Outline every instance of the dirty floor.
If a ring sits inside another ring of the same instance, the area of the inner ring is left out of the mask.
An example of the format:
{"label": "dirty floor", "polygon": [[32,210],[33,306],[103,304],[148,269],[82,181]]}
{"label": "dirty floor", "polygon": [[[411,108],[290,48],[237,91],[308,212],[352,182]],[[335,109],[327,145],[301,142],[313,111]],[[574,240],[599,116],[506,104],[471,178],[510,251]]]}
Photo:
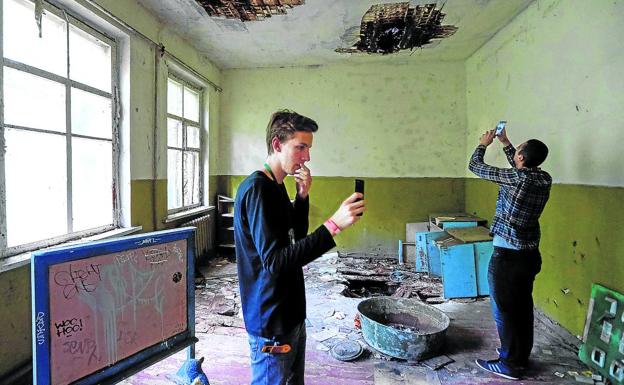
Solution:
{"label": "dirty floor", "polygon": [[[487,298],[440,301],[435,297],[436,283],[423,284],[420,279],[404,267],[402,271],[391,260],[380,258],[357,259],[331,254],[305,267],[308,316],[307,324],[306,385],[338,385],[451,384],[462,385],[515,383],[520,384],[578,384],[573,375],[587,369],[576,357],[576,338],[542,316],[536,317],[536,338],[531,365],[522,381],[508,381],[477,369],[474,363],[475,358],[495,359],[498,340]],[[359,330],[354,327],[355,308],[362,298],[350,298],[377,294],[385,290],[393,291],[403,297],[431,298],[434,304],[451,318],[451,325],[447,332],[446,346],[441,353],[451,358],[453,362],[435,371],[421,364],[411,364],[380,354],[365,344]],[[248,342],[241,318],[235,264],[224,259],[215,261],[201,270],[206,279],[197,281],[196,300],[196,336],[200,339],[196,346],[196,356],[205,358],[203,369],[212,385],[236,385],[249,383]],[[177,371],[186,357],[186,352],[180,352],[121,382],[126,385],[143,385],[172,384],[166,376]],[[329,350],[334,344],[345,339],[359,340],[365,348],[364,355],[352,362],[341,362],[332,357]],[[389,288],[378,285],[370,291],[356,285],[352,291],[344,276],[370,283],[383,277],[391,284]],[[411,288],[417,288],[430,295],[417,294],[415,289],[409,295]]]}

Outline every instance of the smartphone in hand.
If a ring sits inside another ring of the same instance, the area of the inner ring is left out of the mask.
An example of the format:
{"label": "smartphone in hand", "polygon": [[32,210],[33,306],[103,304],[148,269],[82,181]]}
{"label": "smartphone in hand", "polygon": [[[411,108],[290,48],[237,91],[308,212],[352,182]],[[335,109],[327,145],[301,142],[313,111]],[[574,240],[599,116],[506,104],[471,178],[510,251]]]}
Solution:
{"label": "smartphone in hand", "polygon": [[495,135],[498,136],[500,135],[505,128],[507,122],[503,120],[500,120],[496,127]]}
{"label": "smartphone in hand", "polygon": [[[355,179],[355,192],[360,192],[358,193],[364,194],[364,180],[360,179]],[[357,215],[362,217],[362,213],[361,213]],[[357,201],[361,200],[362,199],[357,199]]]}

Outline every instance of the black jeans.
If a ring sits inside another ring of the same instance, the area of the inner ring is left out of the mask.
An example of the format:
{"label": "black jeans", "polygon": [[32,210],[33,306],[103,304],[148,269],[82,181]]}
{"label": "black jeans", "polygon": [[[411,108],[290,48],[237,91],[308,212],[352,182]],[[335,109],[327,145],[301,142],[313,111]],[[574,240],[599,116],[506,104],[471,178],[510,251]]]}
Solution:
{"label": "black jeans", "polygon": [[488,267],[488,278],[493,316],[496,324],[501,344],[500,353],[500,358],[503,363],[515,368],[526,366],[533,345],[534,327],[533,300],[532,293],[534,279],[541,269],[541,256],[538,249],[530,250],[513,250],[504,248],[494,247],[494,251]]}

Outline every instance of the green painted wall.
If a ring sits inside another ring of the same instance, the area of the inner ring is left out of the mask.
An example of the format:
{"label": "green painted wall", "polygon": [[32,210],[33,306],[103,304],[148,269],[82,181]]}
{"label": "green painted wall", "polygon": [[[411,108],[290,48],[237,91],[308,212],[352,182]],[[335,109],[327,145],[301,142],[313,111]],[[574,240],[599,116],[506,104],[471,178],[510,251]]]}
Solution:
{"label": "green painted wall", "polygon": [[[367,211],[359,222],[336,237],[337,249],[343,251],[363,251],[391,255],[397,255],[398,239],[405,240],[405,223],[425,221],[431,212],[464,210],[464,179],[460,178],[365,178],[365,185]],[[354,191],[354,178],[334,177],[314,177],[310,197],[310,231],[319,226],[335,212],[343,200]],[[235,196],[236,189],[245,176],[222,176],[220,182],[223,191],[231,196]],[[295,187],[292,178],[287,178],[287,189],[294,198]]]}
{"label": "green painted wall", "polygon": [[[121,130],[122,178],[127,182],[122,184],[122,202],[129,211],[127,224],[143,226],[144,231],[154,230],[153,206],[156,214],[156,229],[164,228],[162,221],[167,216],[166,159],[166,119],[162,112],[166,102],[165,97],[153,98],[157,86],[160,95],[164,95],[163,86],[166,82],[168,62],[166,58],[159,64],[158,87],[155,83],[155,51],[153,46],[142,38],[131,33],[129,38],[120,40],[122,74],[120,79],[123,121]],[[0,378],[26,362],[31,356],[30,265],[0,273]],[[221,71],[189,43],[182,39],[135,1],[97,0],[98,4],[154,41],[165,45],[167,50],[213,82],[220,84]],[[210,149],[204,154],[211,157],[205,164],[211,173],[215,172],[219,141],[219,112],[220,94],[208,86],[203,108],[207,124],[203,133],[208,141]],[[208,204],[214,201],[215,187],[214,178],[207,178],[210,184],[207,193]],[[90,7],[87,1],[76,0],[86,6],[75,13],[82,15]],[[155,185],[156,199],[154,204],[152,191]]]}
{"label": "green painted wall", "polygon": [[[540,221],[542,232],[541,250],[543,261],[542,271],[537,278],[534,291],[536,306],[577,336],[582,334],[592,283],[597,283],[617,291],[624,293],[624,239],[621,234],[624,224],[624,188],[554,184],[552,190],[550,199]],[[466,179],[466,210],[492,221],[498,188],[494,183],[475,179]],[[571,290],[565,295],[562,289]]]}
{"label": "green painted wall", "polygon": [[[145,232],[150,231],[154,231],[166,227],[162,221],[167,215],[167,180],[160,179],[155,181],[149,180],[132,180],[131,183],[132,198],[131,202],[132,211],[131,209],[132,225],[135,226],[142,225]],[[154,206],[154,197],[156,203]]]}
{"label": "green painted wall", "polygon": [[26,266],[0,274],[0,312],[2,316],[0,324],[0,378],[16,366],[26,364],[31,356],[31,325],[30,318],[31,314],[30,305],[30,266]]}
{"label": "green painted wall", "polygon": [[[624,1],[540,0],[533,3],[470,58],[466,61],[467,92],[467,118],[468,124],[466,158],[470,155],[482,132],[493,127],[499,119],[509,120],[508,136],[515,145],[533,137],[541,139],[550,147],[550,154],[544,166],[558,183],[594,185],[624,186],[624,173],[620,170],[624,158],[620,146],[624,139],[624,117],[621,106],[624,95],[624,77],[621,73],[624,66]],[[492,151],[485,160],[497,164],[506,164],[501,151]]]}
{"label": "green painted wall", "polygon": [[[541,247],[544,264],[535,286],[536,305],[574,334],[582,334],[591,284],[595,282],[624,293],[624,266],[621,256],[624,251],[624,240],[618,229],[624,228],[622,206],[624,179],[621,144],[624,140],[624,115],[621,111],[621,101],[624,97],[624,78],[620,75],[624,64],[624,1],[540,0],[530,6],[466,61],[467,136],[466,159],[471,155],[482,131],[493,127],[499,119],[509,120],[508,136],[515,145],[531,138],[541,139],[550,147],[550,155],[542,167],[552,174],[555,183],[551,198],[541,219],[543,234]],[[491,220],[495,208],[496,186],[490,183],[468,178],[466,185],[466,209]],[[499,166],[508,166],[498,142],[486,152],[485,162]],[[562,291],[565,287],[571,290],[566,296]],[[466,176],[472,176],[466,168]]]}
{"label": "green painted wall", "polygon": [[440,62],[434,63],[346,65],[246,70],[225,70],[222,77],[224,90],[221,100],[221,140],[219,150],[219,175],[245,175],[261,165],[266,155],[265,130],[270,116],[276,109],[289,108],[315,119],[320,127],[314,138],[310,166],[316,176],[409,177],[464,177],[464,157],[463,152],[465,137],[465,70],[462,62]]}

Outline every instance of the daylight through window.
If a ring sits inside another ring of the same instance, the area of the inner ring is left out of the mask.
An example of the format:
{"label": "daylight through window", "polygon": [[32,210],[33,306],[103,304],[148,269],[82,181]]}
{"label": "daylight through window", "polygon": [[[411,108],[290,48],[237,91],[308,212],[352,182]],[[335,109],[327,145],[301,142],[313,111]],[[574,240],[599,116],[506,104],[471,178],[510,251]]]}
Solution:
{"label": "daylight through window", "polygon": [[35,248],[39,245],[53,243],[85,234],[104,231],[118,226],[117,209],[117,136],[113,120],[114,112],[115,48],[114,41],[61,11],[46,4],[41,25],[41,38],[35,19],[35,6],[30,0],[3,0],[2,5],[2,81],[3,110],[1,115],[0,143],[4,142],[5,152],[0,155],[0,186],[4,185],[4,190],[0,188],[0,229],[6,236],[0,238],[0,256]]}

